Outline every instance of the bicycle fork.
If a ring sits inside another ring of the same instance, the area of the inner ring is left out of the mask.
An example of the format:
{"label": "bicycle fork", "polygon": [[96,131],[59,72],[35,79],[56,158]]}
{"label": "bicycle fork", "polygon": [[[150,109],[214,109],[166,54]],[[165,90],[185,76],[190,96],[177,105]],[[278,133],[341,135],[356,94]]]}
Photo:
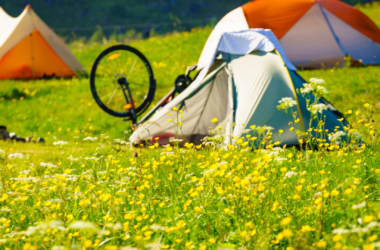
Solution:
{"label": "bicycle fork", "polygon": [[[137,116],[135,107],[129,86],[127,79],[124,77],[118,79],[118,83],[119,83],[123,92],[127,105],[129,104],[132,107],[128,108],[131,110],[131,119],[134,126],[137,122]],[[126,93],[125,89],[127,90],[128,94]],[[128,97],[129,95],[129,99]]]}

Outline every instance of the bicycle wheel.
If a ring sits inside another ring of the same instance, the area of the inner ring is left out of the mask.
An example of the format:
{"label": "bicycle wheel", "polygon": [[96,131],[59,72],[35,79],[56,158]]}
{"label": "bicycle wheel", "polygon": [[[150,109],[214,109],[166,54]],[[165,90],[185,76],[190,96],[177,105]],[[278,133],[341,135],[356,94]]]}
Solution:
{"label": "bicycle wheel", "polygon": [[[96,58],[91,71],[90,79],[91,91],[98,105],[107,113],[117,117],[130,117],[132,120],[132,104],[135,109],[136,114],[139,115],[148,108],[152,101],[155,93],[156,85],[151,66],[145,56],[137,50],[127,45],[116,45],[105,50]],[[131,96],[127,93],[129,92]]]}

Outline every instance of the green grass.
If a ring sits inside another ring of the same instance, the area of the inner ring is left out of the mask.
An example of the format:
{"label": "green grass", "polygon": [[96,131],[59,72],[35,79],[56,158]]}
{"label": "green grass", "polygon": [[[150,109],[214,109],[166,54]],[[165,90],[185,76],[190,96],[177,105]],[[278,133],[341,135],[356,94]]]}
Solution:
{"label": "green grass", "polygon": [[[138,149],[116,145],[111,138],[100,137],[96,142],[71,141],[68,145],[58,146],[34,144],[0,143],[0,148],[6,148],[0,154],[1,185],[0,196],[0,249],[88,249],[125,249],[281,249],[357,249],[372,250],[379,240],[380,210],[378,199],[380,176],[378,147],[365,149],[356,143],[339,147],[334,146],[329,150],[324,146],[318,151],[298,151],[294,149],[266,151],[256,150],[252,152],[246,149],[243,143],[226,151],[212,145],[200,150],[189,145],[185,148],[169,147],[165,148],[152,146],[148,149]],[[152,248],[155,243],[159,248]]]}

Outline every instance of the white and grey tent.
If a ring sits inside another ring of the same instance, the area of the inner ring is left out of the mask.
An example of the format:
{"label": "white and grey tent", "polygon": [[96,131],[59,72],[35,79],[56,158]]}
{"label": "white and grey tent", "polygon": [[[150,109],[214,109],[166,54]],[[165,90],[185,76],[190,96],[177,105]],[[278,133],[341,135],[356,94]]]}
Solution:
{"label": "white and grey tent", "polygon": [[[275,140],[279,139],[282,144],[293,145],[298,145],[297,135],[289,131],[290,127],[289,122],[293,120],[290,116],[277,109],[278,103],[283,97],[292,97],[297,103],[296,110],[301,121],[302,130],[308,130],[310,114],[306,107],[306,100],[295,90],[302,88],[305,81],[297,74],[294,65],[287,59],[279,42],[271,30],[257,29],[250,29],[244,31],[225,33],[221,35],[218,45],[214,49],[213,57],[208,58],[208,62],[194,82],[186,89],[165,106],[154,114],[149,121],[141,125],[130,137],[131,143],[137,143],[154,137],[158,135],[174,135],[176,126],[172,122],[168,122],[168,113],[175,107],[183,110],[183,133],[187,141],[199,144],[201,139],[209,135],[209,128],[222,126],[225,130],[225,143],[233,143],[232,137],[238,138],[242,135],[243,131],[252,125],[261,126],[269,126],[274,128],[274,133],[280,129],[284,131],[280,138],[272,138]],[[332,132],[336,126],[342,126],[337,119],[342,116],[334,107],[321,98],[320,102],[325,103],[330,109],[322,111],[326,121],[325,128]],[[218,123],[210,122],[216,116]]]}

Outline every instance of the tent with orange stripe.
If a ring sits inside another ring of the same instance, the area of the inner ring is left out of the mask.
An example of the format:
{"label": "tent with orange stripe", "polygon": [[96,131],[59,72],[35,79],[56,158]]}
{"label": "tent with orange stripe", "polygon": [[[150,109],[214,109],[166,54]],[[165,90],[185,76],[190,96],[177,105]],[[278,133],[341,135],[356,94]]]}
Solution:
{"label": "tent with orange stripe", "polygon": [[24,79],[49,77],[53,76],[58,77],[68,77],[72,76],[77,72],[86,73],[86,71],[69,49],[65,43],[39,18],[30,6],[27,6],[20,16],[14,18],[10,16],[0,7],[0,79]]}
{"label": "tent with orange stripe", "polygon": [[[338,0],[254,0],[230,12],[217,24],[204,48],[203,53],[207,51],[208,46],[213,47],[212,43],[219,40],[222,33],[227,32],[244,30],[250,28],[256,28],[271,29],[279,40],[289,60],[299,68],[314,68],[343,66],[345,62],[345,57],[349,56],[354,60],[365,65],[380,64],[380,30],[366,15],[353,7]],[[198,66],[202,66],[204,60],[201,56]],[[210,55],[204,55],[205,59]]]}

